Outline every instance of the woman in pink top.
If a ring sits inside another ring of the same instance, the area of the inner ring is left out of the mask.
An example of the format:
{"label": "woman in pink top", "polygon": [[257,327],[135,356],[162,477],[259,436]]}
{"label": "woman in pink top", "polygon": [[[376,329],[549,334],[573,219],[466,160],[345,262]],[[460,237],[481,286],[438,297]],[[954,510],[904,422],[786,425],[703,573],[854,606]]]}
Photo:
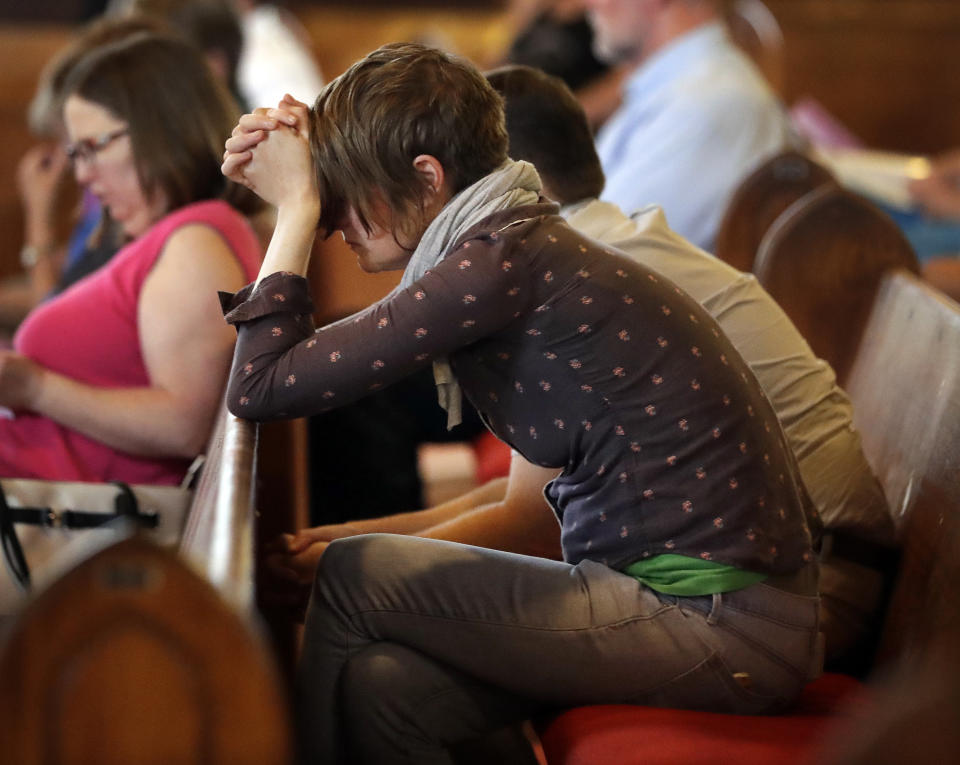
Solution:
{"label": "woman in pink top", "polygon": [[0,419],[0,476],[168,484],[180,482],[191,459],[204,449],[233,352],[234,331],[223,324],[216,291],[236,289],[256,275],[261,253],[257,239],[243,215],[256,204],[248,191],[224,179],[219,171],[223,141],[237,119],[233,102],[211,76],[199,53],[184,43],[146,33],[93,51],[79,62],[68,80],[63,110],[77,180],[98,198],[131,241],[109,264],[34,311],[21,326],[11,351],[0,351],[0,406],[12,411],[11,419]]}

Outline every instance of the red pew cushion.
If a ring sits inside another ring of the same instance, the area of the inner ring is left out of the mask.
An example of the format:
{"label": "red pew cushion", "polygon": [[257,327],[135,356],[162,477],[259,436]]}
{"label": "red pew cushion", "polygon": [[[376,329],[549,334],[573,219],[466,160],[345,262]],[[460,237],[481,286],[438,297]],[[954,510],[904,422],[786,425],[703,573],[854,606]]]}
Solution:
{"label": "red pew cushion", "polygon": [[488,431],[485,431],[474,439],[473,446],[477,461],[476,476],[477,484],[481,485],[492,479],[508,475],[511,461],[511,448]]}
{"label": "red pew cushion", "polygon": [[548,765],[717,765],[722,762],[740,765],[787,765],[804,762],[816,748],[825,729],[836,721],[838,715],[864,687],[859,681],[847,675],[826,673],[806,687],[796,705],[789,713],[776,716],[747,716],[625,705],[600,705],[573,708],[550,720],[539,731]]}

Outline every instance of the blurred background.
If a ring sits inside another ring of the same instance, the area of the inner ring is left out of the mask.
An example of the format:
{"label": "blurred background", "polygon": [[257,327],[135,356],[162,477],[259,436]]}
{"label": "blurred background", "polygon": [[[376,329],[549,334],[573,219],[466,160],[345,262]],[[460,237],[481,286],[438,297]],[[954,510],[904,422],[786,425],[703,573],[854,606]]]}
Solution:
{"label": "blurred background", "polygon": [[[739,35],[787,105],[800,108],[800,114],[826,128],[843,126],[844,138],[874,149],[913,154],[937,154],[960,143],[960,78],[956,74],[960,35],[960,3],[953,0],[766,0],[739,4],[745,21]],[[531,0],[348,0],[286,0],[278,3],[304,34],[327,81],[365,53],[383,43],[396,40],[422,40],[460,53],[487,67],[500,63],[530,12]],[[2,0],[0,7],[0,107],[5,139],[0,145],[0,178],[13,179],[18,161],[33,141],[25,117],[41,68],[83,22],[101,13],[106,0]],[[357,280],[353,256],[331,239],[329,257],[317,262],[324,268],[323,278],[317,279],[323,303],[332,315],[367,303],[389,290],[396,276]],[[23,217],[13,182],[0,185],[0,278],[17,272]]]}

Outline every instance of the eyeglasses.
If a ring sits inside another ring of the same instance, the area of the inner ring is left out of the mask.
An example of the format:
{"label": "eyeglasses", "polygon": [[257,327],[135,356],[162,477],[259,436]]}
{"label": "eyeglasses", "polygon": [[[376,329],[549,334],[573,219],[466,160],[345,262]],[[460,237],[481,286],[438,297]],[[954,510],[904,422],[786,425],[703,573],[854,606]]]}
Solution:
{"label": "eyeglasses", "polygon": [[83,139],[66,145],[64,151],[69,160],[74,163],[81,159],[89,163],[95,160],[97,154],[105,149],[116,139],[128,134],[129,128],[123,127],[94,138]]}

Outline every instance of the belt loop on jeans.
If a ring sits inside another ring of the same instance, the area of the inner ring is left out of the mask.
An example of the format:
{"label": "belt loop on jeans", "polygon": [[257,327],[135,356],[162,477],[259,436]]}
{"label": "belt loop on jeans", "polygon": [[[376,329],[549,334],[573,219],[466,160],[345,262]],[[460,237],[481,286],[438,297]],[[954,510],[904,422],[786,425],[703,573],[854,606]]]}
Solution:
{"label": "belt loop on jeans", "polygon": [[706,619],[706,623],[714,627],[720,620],[720,609],[722,605],[722,593],[712,593],[712,607]]}

